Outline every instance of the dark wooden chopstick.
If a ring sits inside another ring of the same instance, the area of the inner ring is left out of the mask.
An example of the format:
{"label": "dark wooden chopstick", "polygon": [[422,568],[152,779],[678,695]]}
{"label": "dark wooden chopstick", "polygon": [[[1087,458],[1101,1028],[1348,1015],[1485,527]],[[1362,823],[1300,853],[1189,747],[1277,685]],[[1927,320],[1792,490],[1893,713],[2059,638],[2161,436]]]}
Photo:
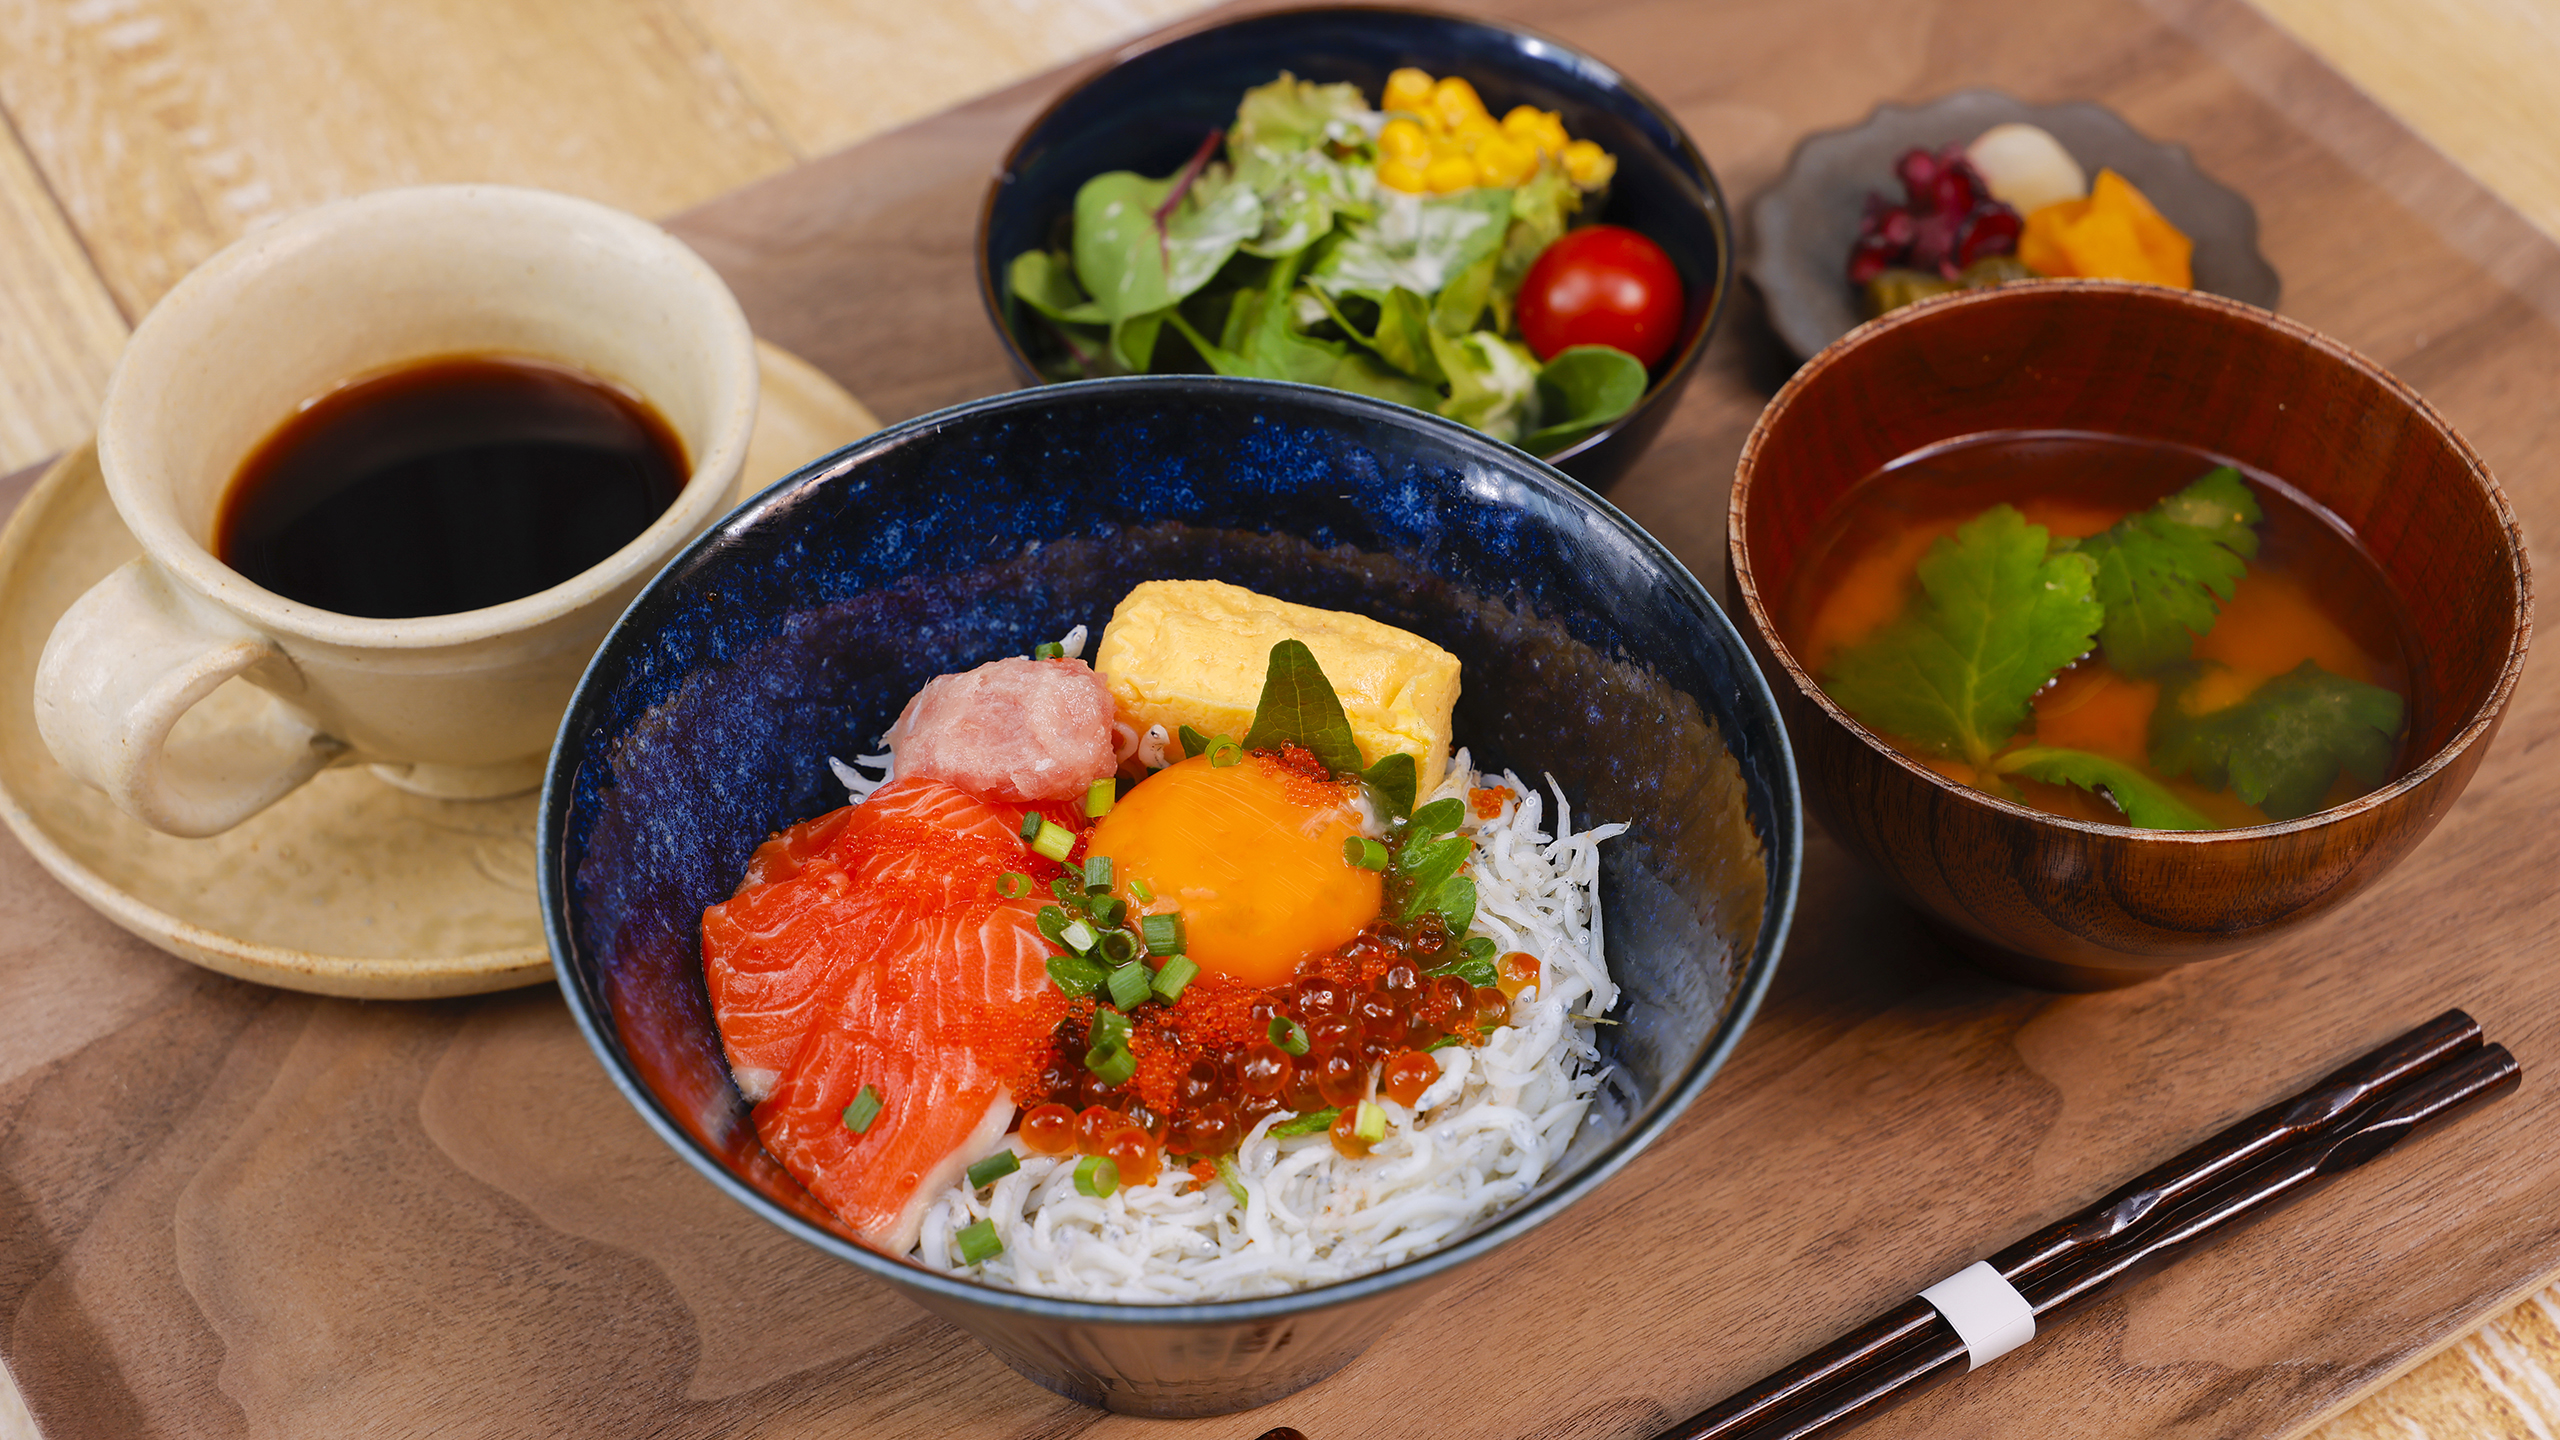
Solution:
{"label": "dark wooden chopstick", "polygon": [[[2184,1216],[2229,1205],[2234,1176],[2245,1190],[2266,1165],[2281,1169],[2313,1151],[2324,1155],[2339,1137],[2365,1133],[2404,1099],[2419,1096],[2439,1073],[2477,1078],[2475,1057],[2493,1050],[2507,1077],[2462,1092],[2475,1100],[2514,1080],[2514,1064],[2501,1048],[2486,1047],[2476,1022],[2454,1009],[2343,1065],[2299,1094],[2253,1114],[2137,1178],[2081,1212],[2000,1251],[1987,1263],[2030,1299],[2068,1289],[2075,1274],[2104,1270],[2117,1252],[2140,1248],[2184,1225]],[[1966,1358],[1966,1348],[1933,1305],[1918,1297],[1665,1432],[1656,1440],[1767,1440],[1802,1434],[1870,1410],[1936,1378],[1941,1367]],[[2261,1213],[2242,1205],[2216,1224]]]}

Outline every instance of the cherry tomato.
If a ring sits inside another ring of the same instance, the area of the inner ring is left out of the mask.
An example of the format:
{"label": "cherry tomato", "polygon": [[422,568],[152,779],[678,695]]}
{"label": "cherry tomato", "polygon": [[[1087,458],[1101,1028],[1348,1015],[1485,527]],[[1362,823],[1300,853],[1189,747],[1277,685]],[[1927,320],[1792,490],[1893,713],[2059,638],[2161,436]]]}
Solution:
{"label": "cherry tomato", "polygon": [[1684,293],[1678,274],[1662,249],[1643,235],[1619,226],[1594,225],[1568,231],[1541,253],[1526,275],[1517,302],[1522,338],[1542,362],[1576,345],[1607,345],[1626,351],[1651,368],[1675,342],[1684,312]]}

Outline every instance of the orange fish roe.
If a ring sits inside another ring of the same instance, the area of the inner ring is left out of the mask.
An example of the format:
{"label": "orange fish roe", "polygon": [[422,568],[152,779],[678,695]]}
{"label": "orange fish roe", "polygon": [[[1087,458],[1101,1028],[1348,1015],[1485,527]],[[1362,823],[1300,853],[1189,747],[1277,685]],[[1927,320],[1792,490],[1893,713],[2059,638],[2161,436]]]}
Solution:
{"label": "orange fish roe", "polygon": [[[1428,1049],[1451,1039],[1474,1046],[1507,1019],[1508,997],[1495,987],[1476,988],[1458,974],[1430,975],[1457,962],[1461,953],[1437,913],[1407,926],[1380,921],[1335,953],[1304,962],[1289,983],[1264,989],[1206,972],[1194,978],[1175,1003],[1143,1003],[1127,1016],[1133,1072],[1124,1085],[1109,1086],[1082,1064],[1096,1001],[1061,1001],[1043,1010],[1047,1027],[1022,1048],[1012,1090],[1023,1108],[1052,1102],[1082,1114],[1101,1109],[1147,1119],[1146,1128],[1168,1155],[1205,1157],[1187,1168],[1197,1177],[1206,1158],[1230,1152],[1254,1124],[1276,1113],[1310,1114],[1331,1107],[1349,1108],[1380,1090],[1380,1067],[1395,1058],[1385,1091],[1407,1105],[1438,1073]],[[1294,1055],[1273,1040],[1274,1019],[1282,1020],[1284,1037],[1305,1049]]]}
{"label": "orange fish roe", "polygon": [[1512,797],[1512,791],[1506,786],[1497,785],[1470,789],[1469,796],[1472,812],[1477,819],[1487,821],[1497,819]]}

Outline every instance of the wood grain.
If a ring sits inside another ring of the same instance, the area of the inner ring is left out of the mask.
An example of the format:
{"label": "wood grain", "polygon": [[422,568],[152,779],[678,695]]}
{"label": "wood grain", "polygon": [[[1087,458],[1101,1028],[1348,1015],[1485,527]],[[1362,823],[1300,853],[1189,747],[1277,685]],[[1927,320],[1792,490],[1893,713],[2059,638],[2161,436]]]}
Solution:
{"label": "wood grain", "polygon": [[34,463],[87,433],[127,327],[37,170],[10,129],[0,125],[0,472]]}
{"label": "wood grain", "polygon": [[[22,1000],[0,1020],[0,1305],[8,1360],[29,1383],[50,1434],[928,1433],[940,1422],[993,1435],[1069,1435],[1091,1420],[1016,1380],[948,1329],[845,1283],[714,1197],[640,1130],[555,1013],[529,998],[396,1012],[303,1001],[209,980],[121,936],[52,887],[13,849],[0,856],[0,967]],[[90,197],[69,231],[91,251],[1,272],[0,325],[7,306],[116,314],[97,275],[175,276],[221,229],[187,213],[221,195],[230,151],[314,162],[355,189],[397,182],[416,153],[497,157],[430,177],[549,181],[587,146],[582,174],[670,186],[687,155],[718,149],[741,167],[658,210],[767,174],[781,162],[760,142],[721,147],[698,133],[718,104],[690,91],[656,111],[651,86],[743,93],[784,155],[801,150],[807,122],[762,99],[752,62],[702,45],[691,71],[642,65],[561,85],[599,109],[545,129],[562,112],[536,97],[460,116],[418,97],[427,121],[372,105],[337,33],[358,22],[319,4],[221,10],[256,41],[152,59],[152,26],[185,12],[93,0],[0,2],[0,100],[29,140],[42,181]],[[2294,290],[2287,308],[2380,354],[2448,411],[2514,485],[2548,443],[2550,249],[2515,216],[2247,11],[2162,4],[2015,86],[2042,99],[2079,87],[2218,157],[2274,145],[2246,171]],[[2141,1069],[2127,1084],[2150,1102],[2111,1112],[2159,1127],[2158,1105],[2179,1099],[2184,1127],[2164,1148],[2330,1057],[2265,1057],[2260,1072],[2221,1073],[2209,1051],[2251,1039],[2213,974],[2097,1000],[2022,1005],[1944,966],[1907,933],[1907,917],[1840,873],[1837,854],[1816,854],[1830,887],[1811,893],[1781,992],[1706,1108],[1592,1204],[1617,1219],[1637,1196],[1728,1175],[1785,1174],[1792,1189],[1823,1177],[1787,1167],[1749,1112],[1708,1126],[1726,1094],[1803,1080],[1845,1119],[1937,1125],[1944,1110],[1924,1085],[2028,1075],[2020,1054],[2050,1058],[2099,1036]],[[2036,58],[2053,25],[1968,33],[1942,5],[1587,4],[1543,22],[1632,65],[1679,110],[1744,198],[1773,174],[1796,130],[1850,122],[1883,95],[1921,96]],[[2552,1296],[2463,1339],[2461,1322],[2478,1312],[2440,1283],[2412,1307],[2338,1326],[2390,1342],[2341,1371],[2331,1351],[2240,1331],[2227,1356],[2200,1342],[2161,1381],[2187,1397],[2187,1410],[2152,1429],[2181,1434],[2259,1434],[2306,1423],[2414,1364],[2402,1382],[2329,1426],[2330,1439],[2528,1435],[2560,1428]],[[2249,992],[2312,1010],[2340,1052],[2388,1027],[2356,1033],[2362,916],[2396,916],[2424,937],[2414,947],[2449,991],[2483,955],[2551,953],[2549,905],[2475,924],[2441,896],[2547,896],[2554,887],[2529,838],[2549,802],[2522,759],[2555,733],[2549,688],[2528,674],[2529,692],[2476,788],[2390,889],[2323,933],[2322,944],[2273,956]],[[1511,1402],[1488,1434],[1639,1435],[1682,1409],[1632,1376],[1558,1365],[1547,1325],[1604,1318],[1614,1284],[1526,1293],[1491,1276],[1433,1309],[1340,1383],[1377,1382],[1380,1366],[1446,1364],[1446,1337],[1511,1301],[1543,1327],[1517,1350],[1537,1403]],[[981,166],[1017,121],[980,110],[908,135],[901,153],[852,166],[881,192],[768,210],[767,262],[826,278],[816,262],[850,224],[895,259],[927,269],[955,232],[934,227],[935,191],[953,167]],[[528,74],[584,64],[591,38],[470,2],[412,7],[457,23],[407,22],[406,45],[378,64],[441,76],[451,97],[522,95]],[[1715,583],[1721,508],[1696,501],[1747,418],[1703,412],[1674,431],[1618,496]],[[318,1222],[239,1165],[192,1187],[215,1152],[261,1144],[240,1130],[240,1096],[333,1055],[340,1104],[364,1113],[336,1121],[307,1099],[274,1115],[307,1117],[325,1149],[264,1142],[261,1165],[296,1168],[342,1203]],[[2132,1362],[2169,1353],[2137,1322],[2206,1297],[2245,1317],[2266,1295],[2346,1286],[2365,1262],[2277,1250],[2212,1279],[2164,1277],[2117,1316]],[[279,1358],[225,1348],[224,1334],[271,1337],[228,1310],[244,1287],[325,1328],[389,1306],[411,1321],[369,1352],[309,1338]],[[2405,1257],[2403,1231],[2443,1213],[2439,1156],[2403,1157],[2426,1173],[2349,1216],[2376,1256]],[[2487,84],[2444,82],[2395,94],[2365,69],[2358,78],[2394,104],[2441,107],[2420,128],[2477,165],[2442,112],[2493,110],[2513,97],[2492,54]],[[2444,27],[2391,41],[2380,58],[2517,51],[2470,39],[2484,10],[2537,14],[2528,0],[2434,0]],[[498,1067],[503,1099],[452,1109],[426,1140],[419,1056],[442,1045],[456,1070]],[[2030,1081],[2012,1092],[2047,1126],[2036,1152],[2090,1141],[2105,1081],[2083,1074],[2059,1099]],[[2063,1385],[2040,1410],[2088,1433],[2139,1434],[2157,1412]],[[2346,9],[2269,1],[2343,64],[2373,66]],[[894,304],[850,320],[939,330],[947,350],[981,334],[971,305]],[[2404,307],[2369,283],[2395,264],[2451,253],[2440,291]],[[917,352],[924,379],[870,366],[891,390],[923,400],[972,362]],[[418,1222],[336,1237],[339,1217],[434,1192]],[[1401,1391],[1391,1402],[1311,1432],[1406,1433],[1394,1421],[1429,1412]],[[1850,1212],[1800,1252],[1808,1267],[1873,1243]],[[1699,1351],[1719,1376],[1756,1374],[1720,1326]],[[1753,1292],[1727,1279],[1683,1298],[1720,1316]],[[2087,1176],[2039,1158],[2021,1183],[2052,1194]],[[778,291],[766,303],[814,328],[850,322]],[[1685,1212],[1740,1246],[1769,1238],[1765,1223],[1715,1224],[1717,1212]],[[697,233],[740,237],[752,208],[701,217]],[[811,4],[773,24],[840,26],[842,6]],[[1782,94],[1788,60],[1819,65],[1800,104]],[[0,354],[0,404],[21,405],[15,352]],[[1614,1254],[1610,1229],[1547,1238]],[[1719,352],[1773,388],[1766,355]],[[2480,1254],[2510,1262],[2514,1235],[2479,1235]],[[2540,1133],[2457,1158],[2548,1148]],[[320,59],[277,84],[278,55]],[[218,1324],[195,1277],[221,1278]],[[2342,216],[2345,201],[2378,193],[2375,215]],[[696,34],[717,35],[709,5],[688,9]],[[2551,531],[2546,497],[2526,516],[2532,534]],[[1685,45],[1652,47],[1658,27],[1688,32]],[[655,155],[663,125],[697,128]],[[2227,1362],[2268,1356],[2273,1378]]]}

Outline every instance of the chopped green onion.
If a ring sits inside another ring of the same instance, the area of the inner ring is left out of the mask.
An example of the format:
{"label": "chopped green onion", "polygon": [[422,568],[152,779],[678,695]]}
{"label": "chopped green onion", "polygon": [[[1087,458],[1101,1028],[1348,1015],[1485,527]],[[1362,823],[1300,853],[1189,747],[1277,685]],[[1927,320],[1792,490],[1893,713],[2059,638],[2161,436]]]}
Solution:
{"label": "chopped green onion", "polygon": [[[1143,1003],[1152,992],[1152,976],[1147,967],[1132,960],[1111,971],[1107,982],[1112,1003],[1124,1012]],[[1113,932],[1124,936],[1126,932]]]}
{"label": "chopped green onion", "polygon": [[1063,863],[1075,844],[1076,834],[1064,826],[1042,818],[1036,836],[1031,841],[1031,848],[1049,859]]}
{"label": "chopped green onion", "polygon": [[1444,1035],[1422,1047],[1426,1053],[1465,1043],[1460,1037],[1455,1035]]}
{"label": "chopped green onion", "polygon": [[1339,1108],[1330,1107],[1317,1111],[1311,1112],[1273,1126],[1268,1133],[1275,1138],[1289,1138],[1316,1133],[1329,1127],[1340,1114]]}
{"label": "chopped green onion", "polygon": [[1032,882],[1029,876],[1020,872],[1006,872],[998,879],[997,888],[999,896],[1006,899],[1020,898],[1030,893]]}
{"label": "chopped green onion", "polygon": [[1025,814],[1019,832],[1022,839],[1027,842],[1036,840],[1045,821],[1037,811]]}
{"label": "chopped green onion", "polygon": [[967,1184],[974,1189],[989,1186],[1002,1177],[1017,1172],[1020,1168],[1019,1158],[1011,1148],[999,1150],[970,1166],[966,1172]]}
{"label": "chopped green onion", "polygon": [[1299,1022],[1284,1015],[1273,1015],[1269,1027],[1269,1038],[1274,1045],[1292,1056],[1302,1056],[1308,1052],[1310,1043],[1307,1029]]}
{"label": "chopped green onion", "polygon": [[1106,981],[1106,971],[1091,961],[1071,955],[1051,956],[1046,963],[1047,972],[1052,982],[1061,993],[1071,998],[1081,998],[1090,995]]}
{"label": "chopped green onion", "polygon": [[1152,984],[1156,994],[1168,1004],[1176,1002],[1187,986],[1200,972],[1200,966],[1180,954],[1167,958],[1155,973]]}
{"label": "chopped green onion", "polygon": [[1091,1155],[1080,1158],[1074,1170],[1073,1183],[1079,1193],[1095,1198],[1106,1198],[1118,1188],[1119,1170],[1115,1161],[1104,1155]]}
{"label": "chopped green onion", "polygon": [[1222,735],[1212,739],[1207,752],[1211,765],[1216,768],[1228,768],[1240,763],[1245,753],[1241,744],[1230,737]]}
{"label": "chopped green onion", "polygon": [[1048,642],[1036,645],[1033,654],[1034,660],[1054,660],[1064,658],[1064,650],[1062,645],[1056,642]]}
{"label": "chopped green onion", "polygon": [[1115,1010],[1097,1008],[1089,1028],[1089,1042],[1095,1049],[1124,1048],[1131,1029],[1126,1016]]}
{"label": "chopped green onion", "polygon": [[1155,894],[1150,886],[1144,880],[1133,877],[1129,883],[1129,889],[1138,902],[1142,904],[1151,903],[1155,898]]}
{"label": "chopped green onion", "polygon": [[1410,821],[1411,833],[1416,836],[1434,836],[1457,830],[1465,817],[1465,805],[1462,800],[1452,797],[1433,802],[1416,809]]}
{"label": "chopped green onion", "polygon": [[1085,887],[1088,892],[1107,893],[1113,888],[1114,865],[1110,856],[1091,855],[1084,861],[1083,870]]}
{"label": "chopped green onion", "polygon": [[1462,954],[1468,959],[1492,961],[1498,948],[1495,941],[1489,937],[1481,936],[1471,936],[1461,946]]}
{"label": "chopped green onion", "polygon": [[846,1128],[857,1134],[866,1133],[883,1109],[880,1097],[873,1086],[865,1083],[842,1113],[842,1121]]}
{"label": "chopped green onion", "polygon": [[1037,914],[1035,923],[1040,932],[1053,943],[1063,944],[1065,931],[1069,922],[1067,914],[1060,906],[1044,905]]}
{"label": "chopped green onion", "polygon": [[1239,1207],[1249,1206],[1250,1200],[1239,1168],[1232,1155],[1222,1155],[1214,1163],[1217,1172],[1228,1192]]}
{"label": "chopped green onion", "polygon": [[1117,790],[1116,781],[1109,777],[1093,782],[1088,788],[1084,802],[1084,812],[1088,818],[1100,818],[1109,812],[1116,801]]}
{"label": "chopped green onion", "polygon": [[1099,944],[1099,952],[1106,963],[1115,966],[1126,966],[1138,960],[1138,940],[1126,930],[1114,928],[1103,932]]}
{"label": "chopped green onion", "polygon": [[963,1264],[972,1265],[980,1264],[1003,1253],[1005,1246],[997,1235],[991,1219],[981,1219],[956,1232],[955,1237]]}
{"label": "chopped green onion", "polygon": [[1186,948],[1186,927],[1179,911],[1142,916],[1140,928],[1142,937],[1150,954],[1161,957],[1182,954]]}
{"label": "chopped green onion", "polygon": [[1127,903],[1114,895],[1088,895],[1086,908],[1097,924],[1108,930],[1117,929],[1125,917],[1127,909]]}
{"label": "chopped green onion", "polygon": [[1089,1050],[1085,1057],[1085,1067],[1089,1072],[1109,1086],[1125,1085],[1134,1075],[1136,1066],[1133,1054],[1125,1045],[1115,1045],[1111,1047]]}
{"label": "chopped green onion", "polygon": [[1092,926],[1082,919],[1076,919],[1067,924],[1058,940],[1073,950],[1080,953],[1091,951],[1099,938]]}
{"label": "chopped green onion", "polygon": [[1390,859],[1388,848],[1376,839],[1359,836],[1351,836],[1344,839],[1343,856],[1346,863],[1366,870],[1383,871]]}
{"label": "chopped green onion", "polygon": [[1384,1109],[1372,1101],[1363,1100],[1359,1104],[1354,1126],[1354,1134],[1358,1139],[1374,1144],[1383,1139],[1386,1133],[1387,1119]]}

